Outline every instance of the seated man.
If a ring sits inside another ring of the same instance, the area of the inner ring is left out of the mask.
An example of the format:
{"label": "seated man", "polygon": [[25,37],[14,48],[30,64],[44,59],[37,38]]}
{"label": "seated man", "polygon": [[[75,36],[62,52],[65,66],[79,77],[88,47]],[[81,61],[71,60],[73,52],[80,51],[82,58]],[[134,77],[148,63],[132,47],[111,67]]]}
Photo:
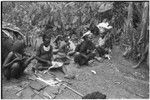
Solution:
{"label": "seated man", "polygon": [[54,60],[56,61],[60,61],[65,63],[68,64],[69,62],[69,58],[67,57],[67,53],[68,53],[70,49],[69,44],[70,46],[69,40],[70,39],[66,37],[63,41],[60,42],[60,48],[59,46],[58,50],[54,51],[55,54],[58,54],[56,55]]}
{"label": "seated man", "polygon": [[34,59],[34,56],[28,57],[24,55],[26,55],[24,51],[25,47],[25,44],[23,40],[19,40],[14,43],[12,48],[14,49],[7,55],[7,56],[3,64],[4,76],[7,77],[5,78],[9,80],[11,78],[16,78],[16,79],[20,77],[23,73],[24,71],[31,61],[32,60]]}
{"label": "seated man", "polygon": [[67,53],[69,50],[69,46],[70,42],[69,44],[69,38],[67,37],[65,37],[63,41],[61,41],[59,49],[59,52],[67,54]]}
{"label": "seated man", "polygon": [[69,48],[70,48],[68,53],[66,54],[71,57],[72,55],[73,57],[76,46],[74,42],[70,39],[69,42]]}
{"label": "seated man", "polygon": [[70,38],[69,43],[70,51],[74,51],[76,46],[75,45],[74,43]]}
{"label": "seated man", "polygon": [[40,46],[37,51],[36,55],[35,59],[36,58],[38,62],[36,66],[36,70],[42,70],[40,71],[48,69],[52,64],[51,61],[52,61],[53,53],[53,48],[50,44],[51,38],[49,35],[44,34],[42,38],[43,40],[43,42]]}
{"label": "seated man", "polygon": [[94,48],[95,50],[95,45],[88,39],[88,35],[86,35],[82,37],[83,39],[83,41],[79,44],[77,46],[75,50],[76,53],[74,58],[74,62],[79,64],[80,66],[83,65],[88,65],[88,61],[89,61],[94,58],[95,54],[94,52],[93,54]]}
{"label": "seated man", "polygon": [[[100,43],[96,46],[96,50],[99,55],[99,57],[103,57],[106,58],[110,59],[109,54],[108,56],[109,52],[109,49],[105,48],[106,42],[106,40],[103,34],[99,39],[98,43],[99,42]],[[106,57],[106,56],[107,56],[108,57]]]}

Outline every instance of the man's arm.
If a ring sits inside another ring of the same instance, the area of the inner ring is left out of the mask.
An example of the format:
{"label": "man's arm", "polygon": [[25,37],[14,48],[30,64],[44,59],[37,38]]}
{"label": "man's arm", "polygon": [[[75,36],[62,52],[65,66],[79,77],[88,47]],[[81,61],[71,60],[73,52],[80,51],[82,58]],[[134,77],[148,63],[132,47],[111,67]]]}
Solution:
{"label": "man's arm", "polygon": [[12,65],[14,62],[19,61],[19,59],[17,58],[13,60],[10,62],[11,59],[13,55],[13,52],[10,52],[7,56],[3,64],[3,67],[6,68]]}
{"label": "man's arm", "polygon": [[47,60],[46,60],[37,56],[35,56],[35,60],[36,59],[39,61],[47,63],[49,61]]}
{"label": "man's arm", "polygon": [[75,52],[79,52],[80,51],[81,43],[79,45],[78,43],[75,49]]}
{"label": "man's arm", "polygon": [[35,58],[43,62],[45,62],[49,64],[50,65],[52,65],[51,61],[53,57],[53,47],[51,45],[50,48],[49,55],[51,56],[49,60],[46,60],[39,57],[38,56],[36,57]]}
{"label": "man's arm", "polygon": [[50,49],[51,61],[53,58],[53,47],[51,45],[50,47],[51,51]]}
{"label": "man's arm", "polygon": [[26,57],[30,57],[30,54],[29,54],[25,52],[23,52],[22,55]]}
{"label": "man's arm", "polygon": [[32,56],[26,60],[24,64],[26,65],[24,66],[28,66],[31,61],[36,57],[34,56]]}
{"label": "man's arm", "polygon": [[79,53],[86,58],[88,58],[88,56],[82,53]]}
{"label": "man's arm", "polygon": [[81,52],[80,51],[80,47],[81,49],[82,42],[76,46],[75,53],[77,54],[81,53],[80,54],[86,58],[87,58],[87,56]]}
{"label": "man's arm", "polygon": [[35,58],[36,59],[39,61],[47,63],[49,61],[47,60],[46,60],[40,57],[41,51],[40,53],[41,45],[37,50],[37,52]]}

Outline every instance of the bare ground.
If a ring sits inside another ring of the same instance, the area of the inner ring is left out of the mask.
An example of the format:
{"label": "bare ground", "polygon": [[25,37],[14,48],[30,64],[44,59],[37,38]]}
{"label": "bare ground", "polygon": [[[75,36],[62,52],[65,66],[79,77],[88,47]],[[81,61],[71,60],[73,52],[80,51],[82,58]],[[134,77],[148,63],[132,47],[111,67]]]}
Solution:
{"label": "bare ground", "polygon": [[[97,91],[102,92],[100,93],[106,94],[107,98],[110,99],[117,98],[115,99],[126,98],[126,99],[131,98],[137,99],[140,98],[149,98],[149,69],[144,67],[144,66],[138,69],[133,69],[130,67],[134,65],[130,62],[126,61],[121,55],[122,55],[122,53],[118,47],[114,47],[114,49],[112,52],[112,56],[111,60],[104,60],[103,62],[99,62],[95,61],[89,64],[91,65],[87,66],[83,66],[79,68],[78,69],[77,65],[72,62],[68,65],[66,67],[68,71],[71,75],[75,75],[75,79],[66,79],[64,78],[64,74],[60,71],[52,71],[56,76],[63,80],[65,80],[71,83],[71,85],[68,85],[79,92],[84,95]],[[39,84],[41,82],[37,81],[32,81],[27,78],[32,77],[31,67],[35,65],[33,60],[33,62],[30,66],[26,71],[26,74],[18,80],[13,79],[10,81],[3,80],[2,85],[2,95],[4,99],[40,99],[45,98],[43,94],[45,90],[52,98],[59,99],[81,99],[81,97],[70,90],[62,86],[55,87],[49,86],[38,92],[34,92],[30,86],[27,86],[21,93],[16,95],[15,93],[29,83],[35,84]],[[48,74],[44,76],[50,78],[52,78]],[[97,73],[95,74],[90,70],[93,70]]]}

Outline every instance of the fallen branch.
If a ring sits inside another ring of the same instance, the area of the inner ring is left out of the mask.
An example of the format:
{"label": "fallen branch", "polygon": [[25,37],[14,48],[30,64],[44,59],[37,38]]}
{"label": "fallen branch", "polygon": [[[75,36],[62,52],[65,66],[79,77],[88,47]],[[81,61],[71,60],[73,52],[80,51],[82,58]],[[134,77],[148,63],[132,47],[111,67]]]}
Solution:
{"label": "fallen branch", "polygon": [[[63,87],[64,86],[75,93],[82,97],[83,97],[83,94],[82,94],[75,90],[65,84],[62,83]],[[57,78],[56,79],[57,81],[62,82],[62,81]]]}

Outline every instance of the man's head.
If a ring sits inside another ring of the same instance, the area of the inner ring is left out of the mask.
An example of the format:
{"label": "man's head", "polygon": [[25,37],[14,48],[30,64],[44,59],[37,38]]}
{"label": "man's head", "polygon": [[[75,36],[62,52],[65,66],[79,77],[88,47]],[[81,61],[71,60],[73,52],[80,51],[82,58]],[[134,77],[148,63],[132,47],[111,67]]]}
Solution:
{"label": "man's head", "polygon": [[97,36],[101,33],[100,32],[99,28],[95,25],[91,25],[89,29],[91,32],[92,34],[93,32],[93,35]]}
{"label": "man's head", "polygon": [[62,35],[58,35],[57,38],[60,40],[62,40],[63,36]]}
{"label": "man's head", "polygon": [[43,40],[44,46],[46,46],[46,47],[50,45],[51,37],[50,35],[46,34],[44,34],[42,38]]}
{"label": "man's head", "polygon": [[12,49],[13,52],[17,52],[18,53],[23,54],[26,47],[25,42],[24,40],[18,40],[14,42]]}

